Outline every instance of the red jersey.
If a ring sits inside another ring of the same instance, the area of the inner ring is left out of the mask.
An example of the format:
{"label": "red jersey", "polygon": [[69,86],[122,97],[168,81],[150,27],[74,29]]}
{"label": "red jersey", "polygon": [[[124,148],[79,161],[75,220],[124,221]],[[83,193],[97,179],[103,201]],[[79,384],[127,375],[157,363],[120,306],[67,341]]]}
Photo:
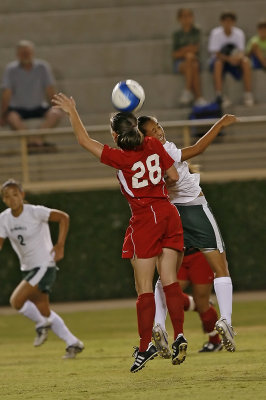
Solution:
{"label": "red jersey", "polygon": [[170,168],[174,163],[174,161],[165,150],[162,144],[156,138],[150,137],[145,137],[143,143],[135,150],[126,150],[112,148],[105,144],[101,157],[101,162],[114,168],[118,169],[117,176],[120,183],[122,193],[127,199],[132,209],[136,210],[145,205],[147,205],[156,199],[168,198],[168,194],[163,177],[166,170]]}

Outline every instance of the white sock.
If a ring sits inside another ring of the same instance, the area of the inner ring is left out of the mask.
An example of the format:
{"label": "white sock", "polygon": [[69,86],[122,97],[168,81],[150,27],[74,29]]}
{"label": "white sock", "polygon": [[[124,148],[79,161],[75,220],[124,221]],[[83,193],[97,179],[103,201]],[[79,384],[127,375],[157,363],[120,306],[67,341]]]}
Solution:
{"label": "white sock", "polygon": [[48,319],[48,318],[42,315],[38,309],[35,304],[28,300],[27,300],[22,307],[18,312],[22,314],[36,323],[36,327],[38,327],[46,324]]}
{"label": "white sock", "polygon": [[63,340],[64,340],[68,347],[74,344],[78,341],[78,338],[73,335],[69,330],[60,316],[53,311],[51,309],[51,313],[49,319],[51,320],[52,326],[51,324],[51,329],[57,336]]}
{"label": "white sock", "polygon": [[226,319],[229,324],[231,325],[232,306],[232,293],[233,289],[232,282],[230,277],[222,277],[218,278],[214,278],[214,287],[219,307],[220,311],[220,315],[221,317]]}
{"label": "white sock", "polygon": [[165,322],[167,314],[167,308],[165,296],[162,284],[160,279],[158,279],[155,286],[155,295],[154,293],[155,299],[156,310],[155,315],[155,325],[160,324],[163,330],[166,330],[165,326]]}
{"label": "white sock", "polygon": [[187,311],[195,311],[196,306],[195,303],[195,302],[192,296],[188,295],[189,301],[189,307]]}

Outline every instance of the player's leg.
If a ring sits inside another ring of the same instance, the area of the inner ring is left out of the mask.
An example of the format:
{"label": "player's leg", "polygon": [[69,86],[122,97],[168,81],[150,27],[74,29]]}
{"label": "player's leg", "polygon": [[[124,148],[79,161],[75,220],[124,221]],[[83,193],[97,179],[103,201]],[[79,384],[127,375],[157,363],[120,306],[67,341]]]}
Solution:
{"label": "player's leg", "polygon": [[184,312],[184,303],[182,291],[176,277],[177,270],[176,265],[179,267],[182,262],[183,257],[183,253],[174,250],[170,248],[163,248],[162,252],[158,257],[158,263],[157,267],[163,287],[167,306],[174,331],[174,342],[172,346],[173,351],[172,358],[173,365],[182,363],[186,359],[187,342],[183,334]]}
{"label": "player's leg", "polygon": [[232,299],[233,289],[231,277],[230,278],[225,252],[220,253],[220,250],[214,250],[210,251],[202,251],[212,269],[215,272],[214,287],[218,303],[220,312],[220,319],[217,321],[216,326],[217,331],[221,334],[223,339],[223,343],[227,351],[235,351],[235,345],[234,338],[235,334],[231,325],[232,307]]}
{"label": "player's leg", "polygon": [[136,372],[143,368],[147,362],[155,357],[159,353],[151,341],[153,324],[155,313],[155,303],[153,289],[153,278],[155,269],[156,257],[144,259],[134,257],[130,260],[134,271],[135,283],[138,296],[136,303],[138,325],[138,329],[140,340],[139,345],[133,355],[135,357],[135,361],[131,368],[131,372]]}
{"label": "player's leg", "polygon": [[222,346],[220,338],[216,330],[215,329],[215,325],[218,318],[217,313],[215,309],[210,303],[210,298],[212,290],[212,284],[193,284],[193,297],[196,305],[196,309],[199,314],[202,323],[203,331],[209,335],[208,342],[204,344],[204,345],[200,352],[212,352],[221,350]]}

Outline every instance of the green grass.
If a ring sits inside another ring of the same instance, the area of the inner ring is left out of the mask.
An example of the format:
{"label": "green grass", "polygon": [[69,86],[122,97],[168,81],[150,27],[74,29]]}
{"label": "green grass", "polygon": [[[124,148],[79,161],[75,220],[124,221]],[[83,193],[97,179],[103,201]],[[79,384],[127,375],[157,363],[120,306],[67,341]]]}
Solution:
{"label": "green grass", "polygon": [[[172,366],[170,361],[157,358],[147,364],[146,368],[135,374],[128,372],[134,359],[130,357],[133,350],[132,345],[138,345],[135,310],[131,309],[68,313],[62,315],[71,330],[84,341],[86,348],[75,360],[62,360],[61,357],[64,353],[64,343],[51,333],[47,342],[41,348],[33,348],[32,343],[34,334],[32,322],[19,315],[0,316],[0,400],[18,399],[33,400],[111,400],[115,399],[132,400],[198,400],[221,399],[262,400],[266,399],[266,333],[265,302],[259,302],[240,302],[234,304],[234,324],[237,331],[237,349],[235,353],[222,352],[211,354],[199,354],[198,350],[206,339],[201,330],[199,319],[196,313],[186,313],[185,333],[189,343],[189,352],[186,362],[179,366]],[[168,331],[172,333],[170,326]]]}

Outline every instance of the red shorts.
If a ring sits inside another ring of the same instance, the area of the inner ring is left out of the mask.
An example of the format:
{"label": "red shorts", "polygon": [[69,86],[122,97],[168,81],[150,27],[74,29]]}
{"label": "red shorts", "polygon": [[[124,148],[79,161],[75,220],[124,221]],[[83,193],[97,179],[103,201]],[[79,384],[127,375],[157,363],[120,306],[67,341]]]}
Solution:
{"label": "red shorts", "polygon": [[184,257],[183,262],[178,272],[177,276],[178,280],[189,281],[193,284],[212,284],[214,279],[214,274],[205,257],[201,252],[196,252],[196,253],[188,255]]}
{"label": "red shorts", "polygon": [[167,199],[158,200],[144,207],[140,211],[134,212],[130,220],[130,224],[126,232],[122,252],[122,258],[131,258],[135,257],[142,258],[150,258],[161,254],[163,248],[171,248],[176,250],[183,251],[184,246],[183,237],[183,230],[181,220],[176,208]]}

